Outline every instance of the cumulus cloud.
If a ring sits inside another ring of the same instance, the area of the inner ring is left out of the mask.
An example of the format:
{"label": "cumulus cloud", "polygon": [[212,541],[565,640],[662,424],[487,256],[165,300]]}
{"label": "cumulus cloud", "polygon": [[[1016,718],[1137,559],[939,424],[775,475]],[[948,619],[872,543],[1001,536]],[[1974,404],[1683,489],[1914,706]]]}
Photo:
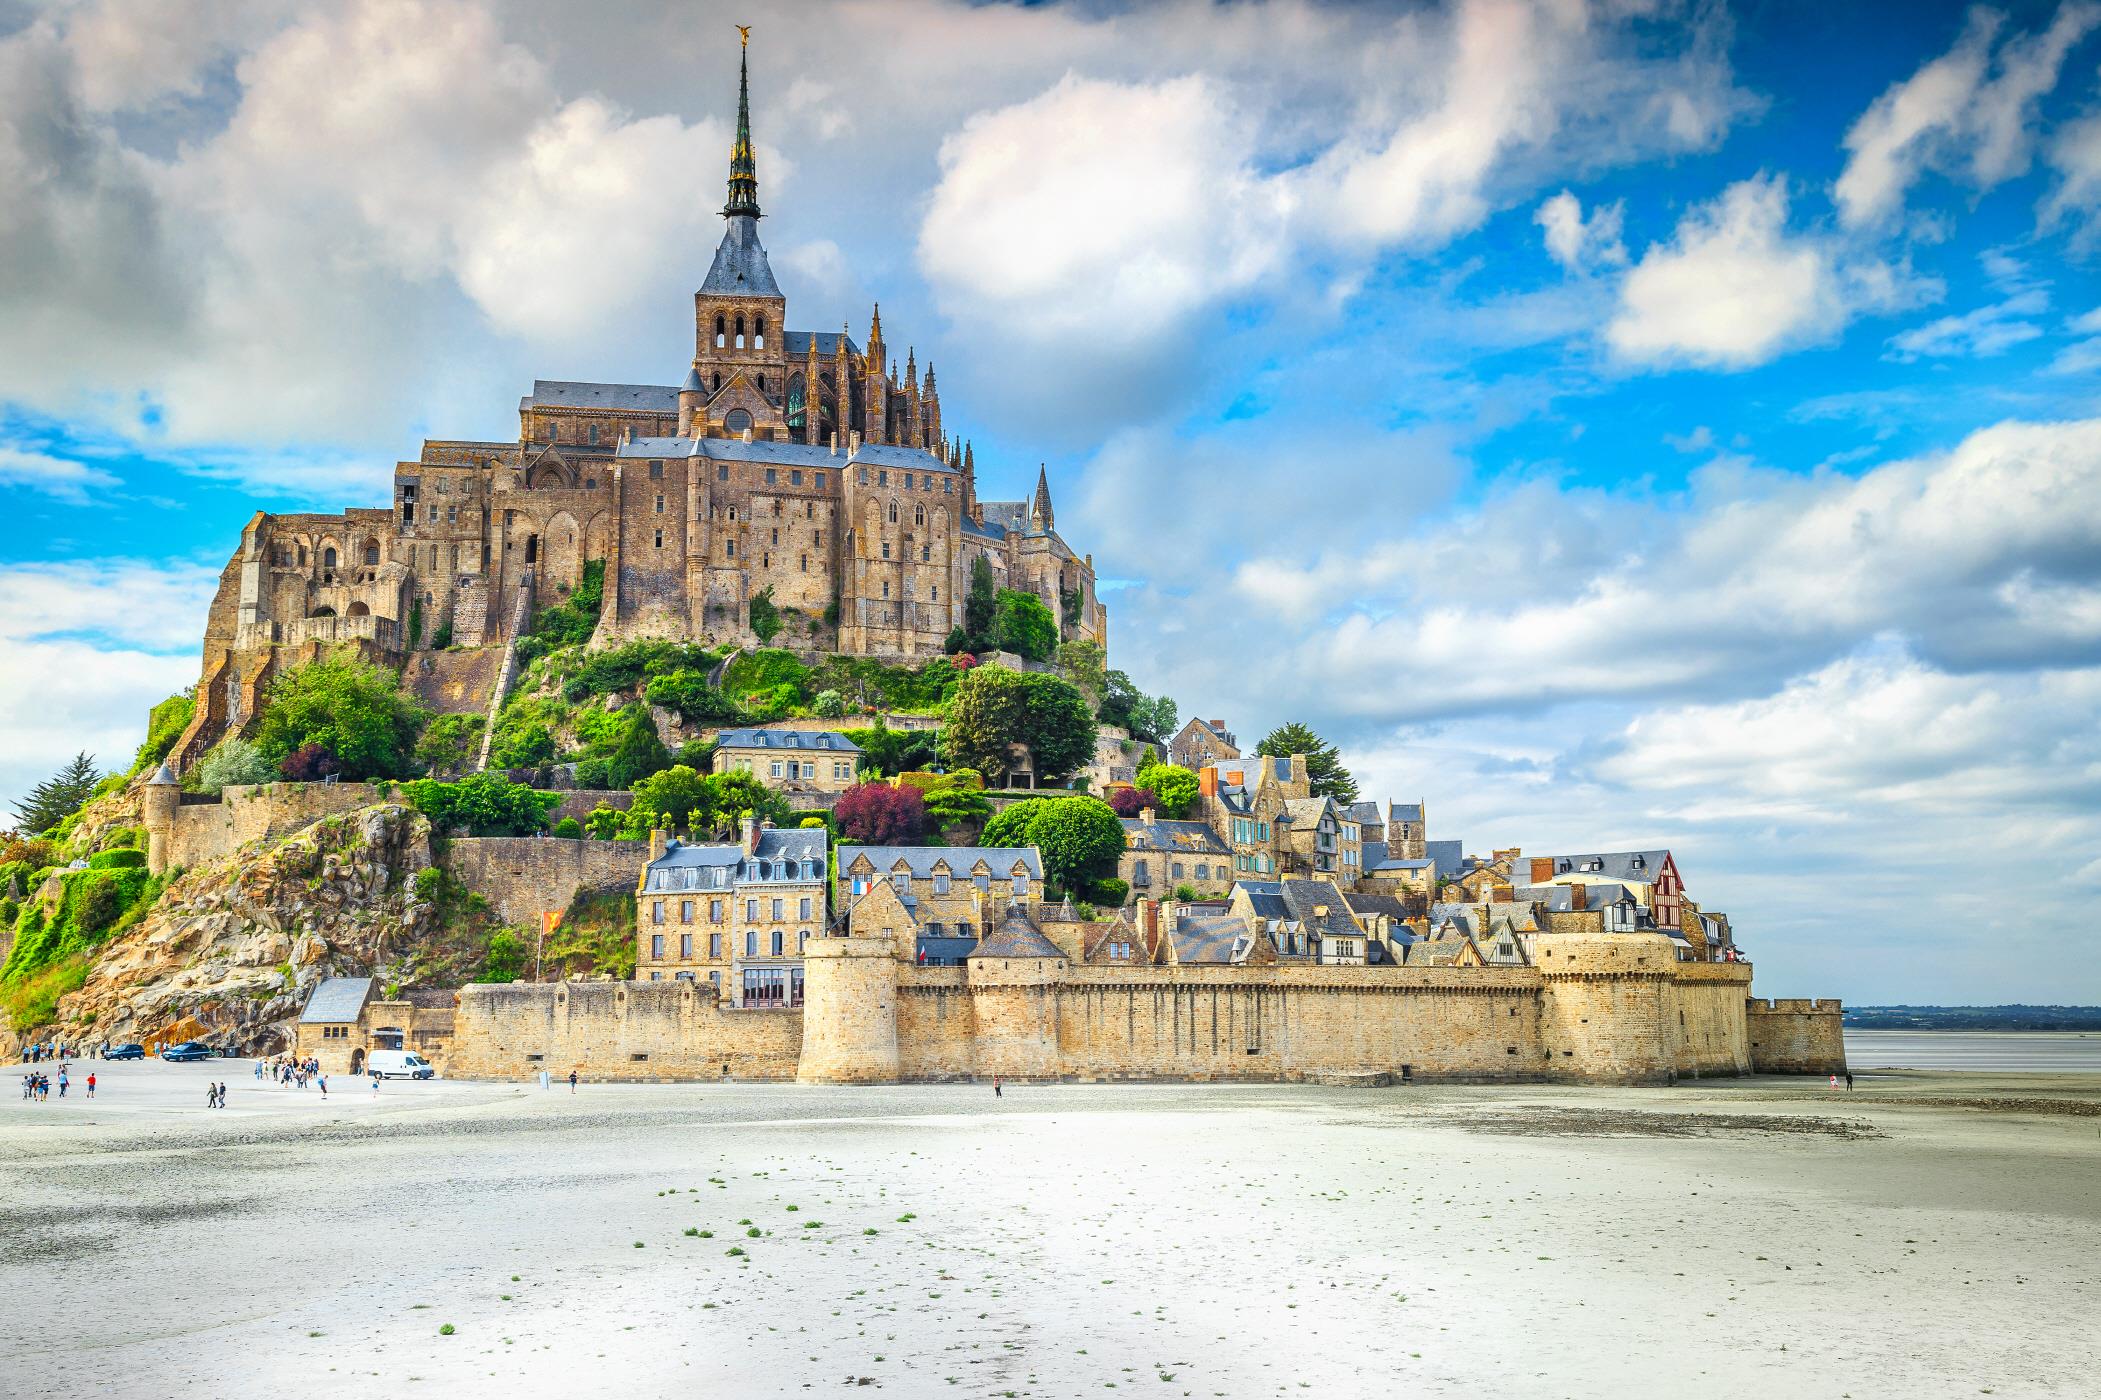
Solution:
{"label": "cumulus cloud", "polygon": [[2091,250],[2101,224],[2101,136],[2101,112],[2096,112],[2061,126],[2050,143],[2048,159],[2058,176],[2058,184],[2043,206],[2044,217],[2052,223],[2068,220],[2078,220],[2077,245],[2083,250]]}
{"label": "cumulus cloud", "polygon": [[1988,189],[2027,170],[2033,156],[2037,103],[2055,87],[2066,54],[2101,22],[2101,6],[2072,0],[2060,6],[2047,28],[2032,34],[2007,34],[2005,17],[1994,9],[1974,8],[1956,45],[1880,95],[1849,131],[1844,142],[1849,158],[1834,190],[1841,217],[1848,227],[1865,227],[1887,219],[1901,210],[1908,190],[1923,172],[1933,171],[1961,179],[1976,189]]}
{"label": "cumulus cloud", "polygon": [[1925,294],[1928,289],[1888,263],[1845,257],[1833,242],[1789,229],[1789,189],[1783,176],[1763,175],[1730,185],[1718,199],[1685,215],[1669,242],[1652,245],[1622,280],[1618,310],[1606,328],[1607,343],[1622,359],[1643,364],[1687,364],[1712,368],[1742,368],[1763,363],[1789,349],[1829,339],[1862,311],[1894,308]]}
{"label": "cumulus cloud", "polygon": [[1625,264],[1627,254],[1622,240],[1623,202],[1593,209],[1587,217],[1578,198],[1565,189],[1539,205],[1534,221],[1542,228],[1545,245],[1551,257],[1566,270],[1577,273],[1595,265]]}
{"label": "cumulus cloud", "polygon": [[0,446],[0,485],[9,485],[72,502],[84,501],[87,487],[106,488],[118,485],[118,478],[105,471],[82,462],[7,446]]}
{"label": "cumulus cloud", "polygon": [[218,572],[207,566],[179,561],[165,565],[122,560],[106,563],[0,564],[0,734],[0,808],[6,808],[82,748],[96,755],[106,769],[125,766],[142,737],[148,707],[198,680],[197,644]]}

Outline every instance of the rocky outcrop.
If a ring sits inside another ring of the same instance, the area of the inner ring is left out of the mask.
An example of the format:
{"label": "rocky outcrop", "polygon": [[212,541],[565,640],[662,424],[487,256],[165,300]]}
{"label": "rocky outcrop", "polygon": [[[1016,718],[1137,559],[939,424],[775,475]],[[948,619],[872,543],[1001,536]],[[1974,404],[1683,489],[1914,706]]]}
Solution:
{"label": "rocky outcrop", "polygon": [[57,1020],[80,1038],[101,1041],[198,1039],[246,1053],[270,1053],[290,1047],[293,1023],[316,982],[329,976],[388,976],[421,954],[436,921],[417,875],[432,865],[428,821],[404,805],[380,804],[328,817],[263,850],[249,849],[186,873],[166,890],[146,918],[99,950],[83,987],[60,1001]]}

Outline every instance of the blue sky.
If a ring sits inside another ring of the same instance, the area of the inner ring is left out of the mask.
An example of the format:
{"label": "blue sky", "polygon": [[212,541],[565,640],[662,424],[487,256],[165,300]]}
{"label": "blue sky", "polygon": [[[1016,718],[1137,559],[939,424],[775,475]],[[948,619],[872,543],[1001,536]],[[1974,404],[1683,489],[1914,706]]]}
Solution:
{"label": "blue sky", "polygon": [[[766,9],[752,48],[764,232],[796,326],[864,330],[878,296],[888,339],[938,366],[946,416],[974,438],[988,489],[1019,493],[1049,464],[1061,528],[1109,580],[1115,663],[1252,739],[1300,717],[1342,741],[1370,794],[1429,801],[1433,835],[1535,850],[1671,845],[1696,899],[1732,912],[1766,992],[1883,1000],[2101,1000],[2101,974],[2062,953],[2096,926],[2101,837],[2101,7],[1568,4],[977,6],[910,2]],[[0,797],[11,797],[81,746],[115,763],[138,741],[147,704],[194,679],[202,609],[251,512],[373,505],[422,436],[507,436],[533,376],[676,382],[690,353],[689,296],[718,234],[735,57],[728,9],[633,5],[614,22],[556,2],[0,4],[0,509]]]}

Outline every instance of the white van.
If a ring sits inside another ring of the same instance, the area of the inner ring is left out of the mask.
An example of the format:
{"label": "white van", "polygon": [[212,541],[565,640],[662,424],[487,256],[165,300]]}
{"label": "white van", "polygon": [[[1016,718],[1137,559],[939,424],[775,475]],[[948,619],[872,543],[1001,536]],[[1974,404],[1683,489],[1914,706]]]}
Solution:
{"label": "white van", "polygon": [[431,1064],[416,1053],[394,1050],[379,1050],[371,1053],[366,1064],[366,1073],[384,1078],[407,1078],[425,1080],[433,1078],[436,1072]]}

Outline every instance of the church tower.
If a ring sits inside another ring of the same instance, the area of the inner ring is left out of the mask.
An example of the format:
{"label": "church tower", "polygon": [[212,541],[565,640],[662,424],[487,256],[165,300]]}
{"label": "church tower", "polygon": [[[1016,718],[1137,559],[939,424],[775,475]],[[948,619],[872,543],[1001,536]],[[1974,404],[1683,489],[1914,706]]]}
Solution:
{"label": "church tower", "polygon": [[737,128],[731,156],[727,201],[721,212],[727,225],[706,278],[695,295],[696,353],[681,394],[680,421],[692,435],[741,437],[748,430],[758,438],[787,437],[786,394],[789,367],[785,350],[785,298],[776,282],[758,232],[760,213],[750,121],[747,29],[742,32]]}

